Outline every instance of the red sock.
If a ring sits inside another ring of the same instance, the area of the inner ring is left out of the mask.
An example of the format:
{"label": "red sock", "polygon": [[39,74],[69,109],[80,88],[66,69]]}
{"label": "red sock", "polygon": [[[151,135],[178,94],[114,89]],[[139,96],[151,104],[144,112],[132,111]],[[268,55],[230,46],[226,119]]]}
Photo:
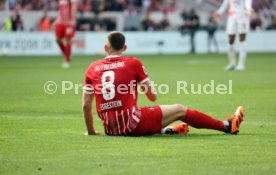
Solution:
{"label": "red sock", "polygon": [[189,109],[188,109],[184,118],[182,121],[192,126],[192,127],[199,128],[211,129],[215,130],[224,131],[225,129],[223,121],[219,120],[218,120],[200,112],[195,110]]}
{"label": "red sock", "polygon": [[65,45],[63,43],[59,43],[58,41],[58,44],[63,54],[64,56],[65,54]]}
{"label": "red sock", "polygon": [[71,50],[72,44],[69,44],[65,46],[65,60],[68,64],[70,62]]}

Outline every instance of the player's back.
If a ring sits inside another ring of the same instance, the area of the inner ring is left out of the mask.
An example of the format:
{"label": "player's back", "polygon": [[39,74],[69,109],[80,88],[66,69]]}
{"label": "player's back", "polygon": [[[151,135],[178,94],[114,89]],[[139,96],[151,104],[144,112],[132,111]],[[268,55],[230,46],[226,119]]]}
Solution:
{"label": "player's back", "polygon": [[111,56],[95,62],[91,64],[86,74],[86,84],[92,84],[94,90],[94,94],[96,99],[97,112],[102,121],[105,126],[105,133],[114,135],[118,134],[125,134],[133,130],[140,121],[139,117],[141,117],[137,113],[137,83],[147,79],[147,76],[143,69],[142,63],[137,59],[132,57],[122,56]]}

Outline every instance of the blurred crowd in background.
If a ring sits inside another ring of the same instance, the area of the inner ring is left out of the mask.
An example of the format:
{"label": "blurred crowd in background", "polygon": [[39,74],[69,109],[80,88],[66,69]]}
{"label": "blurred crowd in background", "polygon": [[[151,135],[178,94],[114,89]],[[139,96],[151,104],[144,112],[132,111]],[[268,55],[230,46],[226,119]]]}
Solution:
{"label": "blurred crowd in background", "polygon": [[[212,34],[218,27],[217,22],[212,19],[211,14],[221,5],[221,0],[196,0],[196,7],[190,7],[188,1],[180,0],[78,0],[78,9],[77,30],[82,31],[111,31],[116,29],[118,24],[117,19],[112,17],[101,17],[99,14],[103,12],[117,12],[122,14],[126,20],[125,25],[123,29],[127,31],[150,31],[179,30],[184,34],[190,32],[192,34],[198,30],[206,30]],[[0,0],[0,10],[2,11],[6,10],[10,11],[10,18],[5,21],[5,24],[2,24],[2,28],[11,31],[24,30],[24,23],[22,22],[20,14],[27,11],[41,11],[43,14],[42,18],[37,22],[37,27],[31,30],[49,31],[54,27],[52,25],[55,19],[47,14],[49,11],[58,11],[58,0]],[[253,0],[253,6],[255,11],[251,18],[251,30],[271,30],[276,29],[276,3],[272,0]],[[209,3],[207,4],[214,7],[204,11],[205,16],[209,16],[203,23],[201,19],[202,15],[202,11],[200,11],[201,15],[198,15],[198,12],[205,3]],[[178,14],[180,20],[182,20],[180,25],[171,25],[177,21],[176,17],[170,14]],[[152,19],[154,13],[158,18],[158,13],[163,15],[157,20]],[[134,23],[135,19],[140,20],[134,25],[126,25],[130,23]]]}

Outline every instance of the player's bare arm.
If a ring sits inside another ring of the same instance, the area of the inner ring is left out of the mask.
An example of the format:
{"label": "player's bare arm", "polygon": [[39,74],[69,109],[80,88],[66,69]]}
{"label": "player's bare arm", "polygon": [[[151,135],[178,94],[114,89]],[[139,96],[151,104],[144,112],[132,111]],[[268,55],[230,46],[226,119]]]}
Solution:
{"label": "player's bare arm", "polygon": [[254,11],[252,7],[252,0],[245,0],[245,8],[246,12],[245,12],[247,16],[251,16],[251,15],[253,12]]}
{"label": "player's bare arm", "polygon": [[82,107],[84,116],[87,129],[87,135],[98,135],[99,133],[95,130],[94,125],[92,110],[92,103],[94,98],[94,94],[90,91],[83,90],[83,103]]}
{"label": "player's bare arm", "polygon": [[150,80],[148,80],[140,84],[141,88],[145,93],[145,94],[149,100],[153,102],[157,100],[157,92],[153,85],[152,84]]}
{"label": "player's bare arm", "polygon": [[76,26],[76,22],[77,10],[77,2],[75,1],[73,1],[71,5],[71,15],[72,17],[71,22],[71,26]]}
{"label": "player's bare arm", "polygon": [[214,20],[219,21],[220,20],[222,15],[226,10],[227,9],[229,4],[229,0],[224,0],[222,4],[218,10],[219,11],[216,11],[213,15]]}

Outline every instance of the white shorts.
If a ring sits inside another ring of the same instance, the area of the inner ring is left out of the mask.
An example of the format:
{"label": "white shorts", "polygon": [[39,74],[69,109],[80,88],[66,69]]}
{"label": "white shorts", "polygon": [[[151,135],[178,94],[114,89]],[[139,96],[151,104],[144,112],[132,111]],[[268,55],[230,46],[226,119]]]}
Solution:
{"label": "white shorts", "polygon": [[226,31],[228,35],[243,34],[245,34],[249,32],[250,22],[250,18],[248,16],[244,15],[239,15],[241,16],[234,16],[228,17],[227,22],[227,24]]}

